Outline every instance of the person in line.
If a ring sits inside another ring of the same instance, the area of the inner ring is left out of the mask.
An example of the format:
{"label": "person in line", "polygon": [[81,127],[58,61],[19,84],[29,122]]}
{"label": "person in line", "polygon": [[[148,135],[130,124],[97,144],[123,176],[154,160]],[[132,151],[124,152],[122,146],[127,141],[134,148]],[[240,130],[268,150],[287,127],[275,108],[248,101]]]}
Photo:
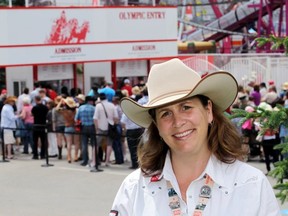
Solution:
{"label": "person in line", "polygon": [[124,89],[128,91],[129,96],[132,96],[133,91],[132,93],[132,87],[130,83],[130,81],[127,77],[125,80],[124,78],[123,84],[124,84],[122,88],[121,89],[121,90],[125,90]]}
{"label": "person in line", "polygon": [[15,104],[17,100],[17,98],[13,96],[9,96],[5,99],[4,104],[4,105],[1,112],[1,125],[3,136],[3,140],[6,148],[5,151],[7,151],[7,158],[9,159],[13,159],[12,150],[13,143],[14,145],[16,141],[13,132],[13,128],[15,131],[16,127],[16,120],[18,117],[15,113],[13,106],[15,106]]}
{"label": "person in line", "polygon": [[[116,107],[113,103],[109,102],[104,93],[99,93],[100,102],[96,104],[95,108],[95,112],[93,117],[94,121],[95,128],[97,136],[96,138],[97,140],[97,148],[99,148],[104,139],[105,142],[106,140],[107,148],[106,146],[105,157],[105,166],[109,166],[110,161],[110,157],[112,152],[113,139],[108,136],[108,123],[112,124],[117,124],[119,121],[119,119]],[[92,161],[93,165],[95,164],[95,161]]]}
{"label": "person in line", "polygon": [[47,130],[48,150],[48,156],[53,158],[58,156],[57,139],[56,134],[53,129],[53,122],[52,118],[53,114],[53,109],[55,113],[54,107],[55,109],[55,103],[53,100],[49,100],[47,104],[48,110],[49,110],[47,114]]}
{"label": "person in line", "polygon": [[[67,97],[66,99],[62,98],[60,102],[56,107],[56,111],[57,111],[62,115],[63,115],[65,123],[65,131],[64,129],[65,136],[67,143],[67,162],[70,163],[72,162],[72,145],[74,141],[75,149],[75,154],[74,161],[78,161],[78,155],[80,143],[75,142],[75,123],[74,119],[76,114],[76,103],[72,97]],[[61,104],[64,104],[64,107],[61,107]]]}
{"label": "person in line", "polygon": [[56,131],[56,135],[58,150],[58,159],[60,160],[62,159],[62,155],[63,143],[66,143],[63,145],[67,146],[67,143],[66,138],[64,134],[65,130],[65,120],[62,114],[56,111],[56,107],[60,102],[60,108],[63,108],[64,106],[65,105],[61,103],[62,98],[63,99],[61,95],[60,95],[56,97],[54,101],[55,102],[55,106],[52,110],[52,127],[53,131]]}
{"label": "person in line", "polygon": [[[149,95],[149,102],[143,106],[129,98],[122,98],[121,106],[125,115],[133,121],[146,129],[145,135],[138,151],[139,168],[127,176],[121,185],[113,203],[110,215],[127,216],[135,215],[140,216],[187,215],[218,216],[229,215],[262,216],[281,216],[278,204],[271,186],[263,172],[239,160],[243,155],[240,136],[230,120],[223,113],[233,102],[237,95],[237,82],[231,74],[222,71],[209,74],[203,78],[195,71],[188,67],[180,59],[173,59],[163,63],[153,65],[150,71],[147,83]],[[165,84],[159,86],[160,82]]]}
{"label": "person in line", "polygon": [[93,97],[94,101],[97,101],[99,94],[98,92],[99,86],[96,82],[95,85],[94,83],[87,95],[88,96],[89,96]]}
{"label": "person in line", "polygon": [[21,140],[23,145],[24,145],[23,152],[23,154],[29,154],[29,143],[31,148],[33,151],[34,146],[33,141],[33,129],[34,117],[31,112],[33,107],[31,103],[31,99],[30,96],[27,96],[22,99],[23,105],[21,113],[19,116],[22,120],[23,119],[25,127],[24,135]]}
{"label": "person in line", "polygon": [[94,97],[90,96],[86,96],[85,99],[86,103],[80,106],[75,116],[75,122],[81,121],[81,138],[82,158],[83,160],[80,165],[84,166],[88,165],[89,160],[88,147],[88,140],[90,137],[90,141],[92,148],[95,148],[96,142],[96,135],[93,118],[95,110],[94,103]]}
{"label": "person in line", "polygon": [[29,88],[24,88],[24,89],[21,95],[19,95],[16,103],[17,111],[18,115],[19,114],[22,112],[23,104],[23,99],[29,97],[30,97],[29,92]]}
{"label": "person in line", "polygon": [[30,92],[31,102],[32,106],[35,106],[36,104],[35,97],[39,95],[39,92],[41,88],[41,84],[39,82],[35,82],[34,85],[34,90]]}
{"label": "person in line", "polygon": [[131,162],[131,167],[130,165],[129,169],[137,169],[138,167],[138,162],[137,151],[138,145],[142,136],[143,132],[144,132],[143,128],[136,124],[128,118],[127,117],[125,114],[122,114],[121,121],[122,126],[124,131],[125,131],[126,138],[129,150]]}
{"label": "person in line", "polygon": [[33,155],[32,159],[37,160],[39,159],[38,152],[38,143],[39,137],[41,141],[41,145],[40,158],[43,159],[45,158],[46,149],[47,141],[47,136],[45,131],[46,127],[46,118],[48,111],[48,109],[46,105],[42,104],[42,99],[39,94],[34,98],[36,105],[32,108],[31,112],[34,117],[33,134]]}
{"label": "person in line", "polygon": [[106,81],[105,83],[105,87],[98,90],[99,95],[98,95],[100,98],[100,94],[103,93],[105,94],[108,101],[111,102],[112,102],[113,98],[114,97],[116,93],[114,89],[113,88],[113,82],[111,81]]}
{"label": "person in line", "polygon": [[[113,141],[113,145],[112,145],[114,153],[115,161],[114,163],[117,164],[122,164],[124,163],[124,159],[122,147],[122,138],[123,130],[122,125],[120,123],[116,124],[118,135]],[[113,98],[113,104],[115,105],[118,115],[118,117],[120,120],[123,113],[121,108],[119,104],[120,104],[120,97],[116,96],[114,97]]]}

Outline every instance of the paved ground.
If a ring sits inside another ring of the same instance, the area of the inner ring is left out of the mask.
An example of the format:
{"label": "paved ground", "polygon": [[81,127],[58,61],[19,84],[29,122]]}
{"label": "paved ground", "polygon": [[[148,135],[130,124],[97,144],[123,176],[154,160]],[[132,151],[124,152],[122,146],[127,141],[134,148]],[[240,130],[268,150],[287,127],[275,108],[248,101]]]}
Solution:
{"label": "paved ground", "polygon": [[[130,165],[128,162],[123,165],[115,165],[108,167],[101,167],[105,171],[100,173],[91,173],[88,167],[83,167],[76,163],[69,164],[64,160],[60,161],[57,159],[50,159],[50,164],[55,165],[51,167],[43,167],[40,165],[46,165],[45,160],[31,160],[31,156],[23,155],[19,153],[16,159],[6,163],[0,163],[0,216],[49,216],[53,215],[58,216],[107,216],[118,188],[123,180],[132,170],[127,169]],[[256,161],[249,163],[265,172],[265,167],[264,163],[260,163]],[[288,209],[288,204],[286,203],[280,207],[283,210]],[[268,177],[272,185],[275,183],[273,179]]]}

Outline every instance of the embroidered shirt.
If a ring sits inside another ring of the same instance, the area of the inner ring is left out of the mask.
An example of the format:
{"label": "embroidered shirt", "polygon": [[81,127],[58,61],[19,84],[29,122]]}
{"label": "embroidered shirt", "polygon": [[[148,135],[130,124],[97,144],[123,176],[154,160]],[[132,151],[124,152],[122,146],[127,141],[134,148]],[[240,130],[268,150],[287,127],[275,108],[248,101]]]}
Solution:
{"label": "embroidered shirt", "polygon": [[167,189],[166,180],[170,181],[174,189],[180,197],[181,216],[191,216],[198,201],[200,189],[203,185],[204,174],[208,174],[215,182],[212,189],[212,195],[203,213],[203,216],[225,216],[229,215],[238,216],[281,216],[279,207],[270,183],[264,174],[259,170],[243,162],[236,161],[232,164],[227,164],[219,161],[215,156],[211,156],[204,172],[195,180],[191,183],[187,190],[186,196],[187,204],[183,201],[176,178],[172,169],[169,153],[168,152],[162,174],[158,177],[159,181],[155,181],[155,178],[148,177],[144,177],[139,169],[130,174],[123,182],[115,198],[112,208],[115,212],[118,212],[118,216],[171,216],[172,214],[169,204]]}

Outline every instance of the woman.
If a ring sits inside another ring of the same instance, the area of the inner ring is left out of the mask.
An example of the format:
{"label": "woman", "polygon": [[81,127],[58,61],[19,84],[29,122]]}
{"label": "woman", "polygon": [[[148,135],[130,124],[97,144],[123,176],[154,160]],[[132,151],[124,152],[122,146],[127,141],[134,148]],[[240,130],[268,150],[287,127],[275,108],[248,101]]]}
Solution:
{"label": "woman", "polygon": [[[216,72],[201,78],[196,72],[189,68],[178,59],[173,59],[164,63],[153,66],[150,71],[147,84],[149,95],[149,101],[146,105],[142,106],[128,98],[122,99],[121,104],[124,113],[133,121],[143,127],[147,128],[142,144],[138,151],[139,164],[140,168],[129,175],[122,184],[114,201],[110,215],[127,216],[143,216],[194,215],[211,216],[236,215],[255,216],[280,215],[279,208],[269,181],[261,171],[238,160],[244,155],[241,149],[241,141],[236,129],[223,113],[233,102],[237,95],[237,82],[228,72]],[[160,81],[166,85],[159,85]]]}
{"label": "woman", "polygon": [[[61,113],[56,111],[56,107],[55,106],[52,110],[52,130],[55,131],[56,131],[56,135],[58,150],[58,159],[61,160],[62,158],[62,151],[63,143],[64,141],[66,147],[67,143],[66,139],[64,135],[65,129],[65,120],[62,114]],[[58,96],[54,99],[55,105],[56,105],[58,110],[62,109],[64,106],[64,104],[62,104],[62,96]]]}
{"label": "woman", "polygon": [[[65,122],[65,130],[64,130],[67,143],[67,159],[68,163],[71,163],[72,157],[71,159],[72,146],[74,139],[75,141],[74,135],[75,137],[75,130],[74,119],[76,112],[76,107],[77,105],[72,97],[67,97],[66,99],[62,99],[60,103],[56,106],[56,110],[63,115]],[[74,161],[78,160],[79,143],[74,143],[75,145],[75,156]],[[62,108],[61,109],[61,104],[64,104],[64,107]]]}
{"label": "woman", "polygon": [[10,96],[6,98],[4,102],[4,105],[1,112],[1,124],[3,140],[6,147],[7,153],[7,158],[9,159],[13,159],[12,152],[12,146],[16,141],[13,132],[16,128],[16,120],[18,117],[15,113],[13,106],[15,106],[15,104],[17,100],[17,98],[13,96]]}
{"label": "woman", "polygon": [[22,139],[22,140],[24,147],[23,153],[25,154],[29,154],[29,143],[31,148],[33,151],[33,131],[34,117],[31,112],[31,111],[33,107],[31,104],[31,100],[29,96],[23,98],[23,107],[21,113],[19,117],[23,119],[24,121],[25,128],[26,130],[24,131],[25,136]]}
{"label": "woman", "polygon": [[51,157],[56,157],[58,156],[57,139],[56,134],[53,129],[53,112],[55,112],[54,107],[55,109],[55,102],[52,100],[51,100],[47,102],[47,106],[49,111],[48,112],[46,117],[47,121],[47,126],[48,134],[47,132],[48,148],[48,156]]}

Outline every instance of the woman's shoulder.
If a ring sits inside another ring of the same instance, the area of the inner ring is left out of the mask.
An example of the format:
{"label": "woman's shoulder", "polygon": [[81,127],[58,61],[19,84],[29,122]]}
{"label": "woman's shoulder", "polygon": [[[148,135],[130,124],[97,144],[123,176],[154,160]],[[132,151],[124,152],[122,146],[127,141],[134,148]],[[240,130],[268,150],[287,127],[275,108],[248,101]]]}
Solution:
{"label": "woman's shoulder", "polygon": [[237,182],[244,184],[256,182],[260,182],[264,179],[266,178],[266,177],[263,172],[259,169],[251,165],[241,161],[237,160],[235,162],[229,165],[228,166],[227,172],[228,174],[230,173],[232,177],[233,175],[236,181],[237,179]]}
{"label": "woman's shoulder", "polygon": [[144,178],[142,174],[141,169],[136,169],[136,170],[129,174],[123,181],[123,183],[129,185],[133,185],[138,184],[141,179]]}

